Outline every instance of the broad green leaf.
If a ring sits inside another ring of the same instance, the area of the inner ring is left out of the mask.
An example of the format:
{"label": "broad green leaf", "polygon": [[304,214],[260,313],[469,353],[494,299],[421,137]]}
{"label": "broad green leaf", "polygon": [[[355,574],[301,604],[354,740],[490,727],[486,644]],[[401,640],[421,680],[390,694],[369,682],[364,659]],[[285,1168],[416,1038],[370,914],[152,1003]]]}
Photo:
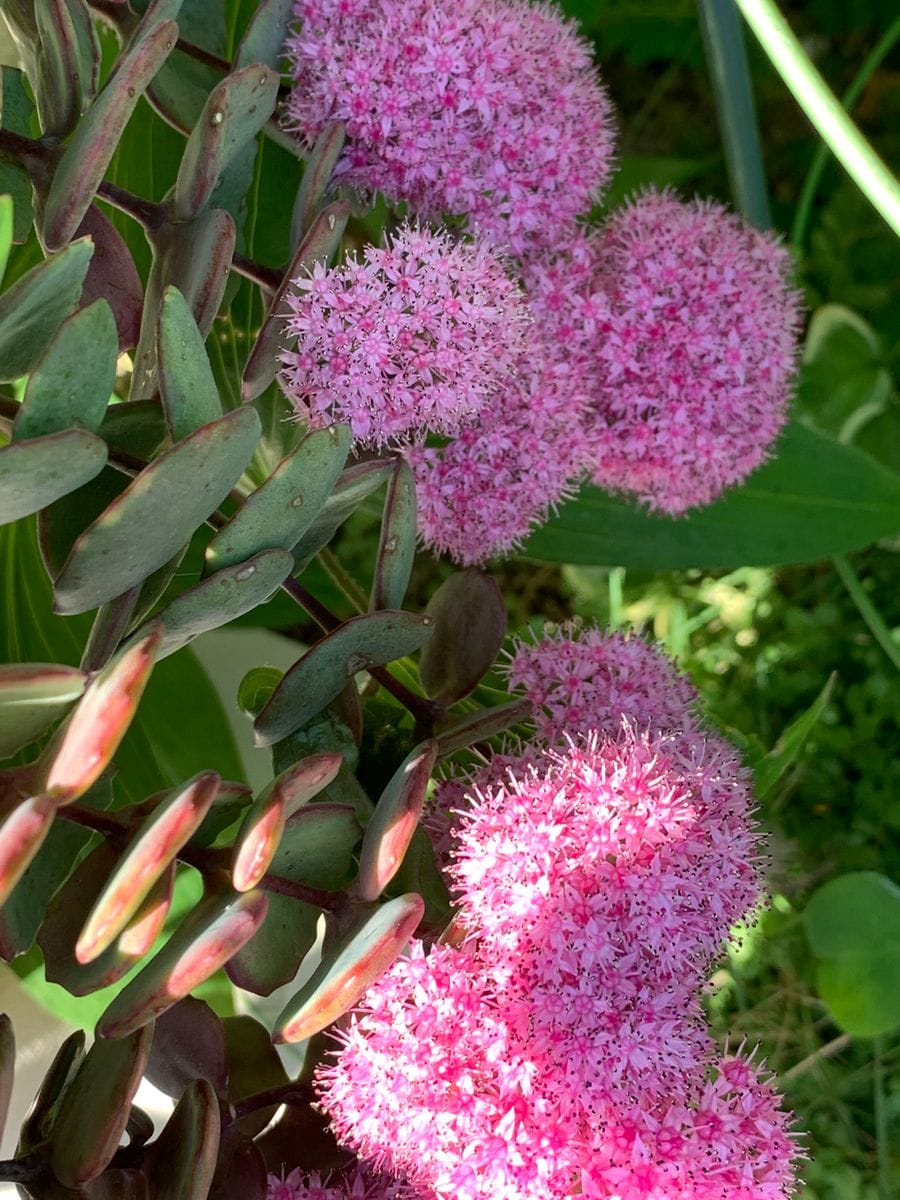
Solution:
{"label": "broad green leaf", "polygon": [[[158,73],[148,89],[147,98],[164,119],[184,134],[189,134],[196,122],[210,92],[220,80],[222,74],[213,67],[180,50],[176,49]],[[171,10],[178,19],[181,37],[219,57],[226,56],[226,37],[225,4],[199,0],[185,0],[171,6]],[[144,0],[135,7],[144,8]]]}
{"label": "broad green leaf", "polygon": [[17,442],[0,449],[0,524],[6,524],[37,512],[91,480],[101,471],[107,460],[107,446],[100,438],[81,430],[68,430]]}
{"label": "broad green leaf", "polygon": [[161,658],[174,653],[205,632],[219,627],[251,610],[267,599],[291,572],[293,559],[287,550],[267,549],[242,562],[226,568],[181,593],[166,607],[154,615],[151,624],[161,623],[164,631],[160,651]]}
{"label": "broad green leaf", "polygon": [[684,519],[648,514],[589,486],[544,526],[533,533],[524,547],[523,557],[548,561],[662,569],[693,567],[711,568],[808,562],[865,546],[880,538],[894,536],[900,528],[900,477],[882,467],[865,453],[795,423],[786,429],[774,458],[724,498]]}
{"label": "broad green leaf", "polygon": [[335,425],[310,434],[279,464],[268,479],[248,497],[228,523],[214,535],[207,548],[206,559],[208,569],[215,572],[233,564],[242,562],[265,547],[279,547],[286,551],[291,551],[319,514],[332,491],[346,462],[350,444],[350,431],[347,425]]}
{"label": "broad green leaf", "polygon": [[400,461],[388,487],[372,589],[370,609],[399,608],[403,603],[414,563],[417,540],[417,506],[414,476],[407,463]]}
{"label": "broad green leaf", "polygon": [[767,795],[796,759],[827,706],[836,678],[835,672],[828,680],[812,704],[784,730],[773,749],[754,765],[755,790],[757,798],[761,799]]}
{"label": "broad green leaf", "polygon": [[15,440],[30,439],[75,428],[98,432],[105,414],[115,381],[118,340],[116,325],[111,308],[105,300],[99,299],[87,307],[80,309],[63,322],[40,361],[31,373],[25,391],[23,404],[15,420],[13,435]]}
{"label": "broad green leaf", "polygon": [[42,226],[44,243],[52,251],[66,245],[76,231],[99,187],[124,129],[146,87],[174,47],[178,34],[178,25],[168,20],[160,24],[134,44],[118,63],[114,72],[77,126],[57,165],[45,203]]}
{"label": "broad green leaf", "polygon": [[249,460],[259,433],[259,419],[251,408],[234,411],[195,432],[151,463],[78,539],[54,586],[59,612],[82,612],[124,593],[161,567],[188,541],[196,528],[213,513],[234,485]]}
{"label": "broad green leaf", "polygon": [[383,609],[379,612],[352,618],[322,638],[286,673],[254,723],[254,731],[257,745],[265,746],[281,740],[299,728],[339,696],[351,679],[360,671],[385,664],[419,649],[432,633],[433,623],[431,617]]}
{"label": "broad green leaf", "polygon": [[201,426],[222,416],[222,407],[202,337],[192,313],[180,291],[171,285],[165,289],[159,314],[158,345],[159,388],[172,441],[179,441]]}
{"label": "broad green leaf", "polygon": [[371,984],[380,977],[401,953],[422,917],[424,910],[422,898],[415,894],[406,894],[364,913],[338,946],[325,954],[319,967],[310,979],[288,1003],[276,1023],[273,1041],[292,1043],[300,1042],[325,1028],[355,1005]]}
{"label": "broad green leaf", "polygon": [[270,893],[268,910],[264,921],[252,938],[232,958],[226,967],[227,974],[235,985],[260,996],[268,996],[277,988],[286,984],[295,978],[304,958],[315,942],[320,910],[299,900],[276,893]]}
{"label": "broad green leaf", "polygon": [[816,890],[803,913],[809,944],[819,961],[817,975],[820,994],[838,1023],[853,1036],[877,1036],[891,1031],[900,1025],[900,888],[886,876],[863,870],[838,876]]}
{"label": "broad green leaf", "polygon": [[0,664],[0,758],[7,757],[32,741],[68,710],[84,691],[85,675],[76,669],[50,664]]}
{"label": "broad green leaf", "polygon": [[274,111],[278,87],[278,75],[264,64],[256,63],[242,68],[223,79],[210,94],[189,138],[176,181],[173,200],[175,220],[184,221],[193,218],[208,204],[223,173],[234,155],[253,139]]}
{"label": "broad green leaf", "polygon": [[130,1035],[114,1041],[97,1039],[89,1050],[62,1099],[58,1116],[52,1132],[51,1162],[55,1176],[68,1187],[75,1187],[94,1178],[102,1172],[117,1150],[128,1120],[132,1100],[142,1077],[152,1041],[153,1029],[150,1024]]}
{"label": "broad green leaf", "polygon": [[0,381],[16,380],[32,368],[44,352],[63,320],[77,302],[91,261],[93,246],[89,239],[81,238],[57,254],[40,263],[19,280],[0,297]]}

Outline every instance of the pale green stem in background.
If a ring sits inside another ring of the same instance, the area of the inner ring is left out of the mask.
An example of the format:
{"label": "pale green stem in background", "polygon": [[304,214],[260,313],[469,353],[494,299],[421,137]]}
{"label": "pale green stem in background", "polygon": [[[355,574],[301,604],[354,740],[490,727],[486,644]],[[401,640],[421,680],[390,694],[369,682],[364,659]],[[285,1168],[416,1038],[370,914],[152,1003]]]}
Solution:
{"label": "pale green stem in background", "polygon": [[900,671],[900,645],[864,589],[860,579],[844,555],[835,555],[832,560],[836,570],[859,612],[873,636],[896,668]]}
{"label": "pale green stem in background", "polygon": [[[797,249],[801,248],[806,236],[814,199],[831,153],[829,145],[823,141],[819,145],[804,181],[792,227],[790,241]],[[898,17],[874,46],[864,61],[858,73],[842,98],[843,107],[850,113],[871,77],[900,38],[900,17]]]}
{"label": "pale green stem in background", "polygon": [[772,0],[735,0],[772,63],[813,125],[862,192],[895,232],[900,236],[900,184],[850,119],[841,104],[827,86]]}
{"label": "pale green stem in background", "polygon": [[731,191],[736,205],[753,224],[764,231],[771,226],[771,216],[757,120],[740,16],[734,0],[698,0],[698,9],[706,56],[715,96]]}

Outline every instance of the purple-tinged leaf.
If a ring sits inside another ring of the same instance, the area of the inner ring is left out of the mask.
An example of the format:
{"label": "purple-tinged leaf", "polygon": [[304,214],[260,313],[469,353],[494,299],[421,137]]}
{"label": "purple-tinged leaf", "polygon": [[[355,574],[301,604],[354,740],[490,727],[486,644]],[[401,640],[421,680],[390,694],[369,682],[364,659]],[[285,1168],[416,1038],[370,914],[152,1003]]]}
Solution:
{"label": "purple-tinged leaf", "polygon": [[53,664],[0,664],[0,758],[7,757],[32,741],[68,710],[72,703],[82,695],[86,681],[85,675],[75,668]]}
{"label": "purple-tinged leaf", "polygon": [[38,0],[34,7],[35,20],[40,40],[37,58],[38,78],[34,89],[42,132],[46,137],[62,138],[72,130],[92,97],[92,87],[99,60],[99,47],[91,18],[82,0]]}
{"label": "purple-tinged leaf", "polygon": [[177,23],[170,21],[161,23],[135,44],[119,61],[114,71],[77,126],[57,166],[44,207],[42,234],[44,243],[49,250],[56,250],[66,245],[74,235],[95,195],[130,117],[142,93],[174,47],[178,34]]}
{"label": "purple-tinged leaf", "polygon": [[434,635],[424,648],[420,663],[420,679],[428,697],[447,705],[456,702],[471,692],[494,663],[506,632],[506,607],[497,582],[479,570],[472,568],[452,574],[435,592],[425,610],[435,625]]}
{"label": "purple-tinged leaf", "polygon": [[69,1035],[60,1046],[44,1076],[20,1130],[16,1155],[25,1155],[48,1138],[57,1115],[63,1094],[77,1072],[84,1057],[86,1038],[84,1031],[79,1030]]}
{"label": "purple-tinged leaf", "polygon": [[95,248],[82,291],[82,302],[85,306],[100,298],[106,299],[112,309],[116,324],[119,352],[129,351],[136,346],[139,333],[144,294],[141,279],[125,240],[109,219],[94,203],[88,209],[77,230],[76,237],[90,237]]}
{"label": "purple-tinged leaf", "polygon": [[53,798],[46,795],[34,796],[15,806],[0,819],[0,906],[4,903],[35,856],[47,835],[54,819],[56,808]]}
{"label": "purple-tinged leaf", "polygon": [[152,1195],[159,1200],[207,1200],[217,1162],[221,1128],[219,1103],[213,1085],[204,1078],[197,1078],[190,1083],[183,1093],[159,1138],[149,1150],[147,1171]]}
{"label": "purple-tinged leaf", "polygon": [[220,1148],[219,1161],[207,1200],[234,1200],[235,1195],[244,1200],[266,1200],[268,1192],[268,1175],[266,1162],[257,1146],[245,1136],[228,1131]]}
{"label": "purple-tinged leaf", "polygon": [[97,1040],[88,1051],[73,1080],[63,1095],[58,1116],[51,1134],[51,1164],[56,1177],[67,1187],[76,1187],[97,1177],[106,1168],[116,1151],[127,1124],[132,1101],[146,1066],[153,1035],[153,1025],[148,1025],[119,1040]]}
{"label": "purple-tinged leaf", "polygon": [[357,889],[360,900],[375,901],[397,872],[421,817],[428,786],[438,755],[438,743],[431,739],[414,748],[394,774],[380,797],[364,835],[361,851]]}
{"label": "purple-tinged leaf", "polygon": [[439,726],[436,732],[439,749],[439,757],[443,758],[457,751],[475,743],[504,732],[516,723],[530,720],[533,712],[533,705],[528,699],[518,699],[487,709],[482,709],[459,718],[454,717],[448,724]]}
{"label": "purple-tinged leaf", "polygon": [[305,1040],[331,1024],[356,1004],[371,984],[375,982],[399,956],[422,918],[425,906],[421,897],[413,893],[401,896],[363,914],[357,924],[336,948],[324,956],[320,966],[311,978],[288,1003],[277,1021],[273,1041],[294,1043]]}
{"label": "purple-tinged leaf", "polygon": [[292,245],[296,246],[311,227],[329,189],[333,172],[342,151],[346,137],[346,127],[342,122],[332,121],[324,127],[305,163],[301,185],[298,191],[292,222]]}
{"label": "purple-tinged leaf", "polygon": [[277,988],[289,983],[295,978],[304,958],[315,943],[321,910],[304,902],[276,893],[269,893],[266,918],[252,938],[232,958],[225,967],[228,976],[236,986],[260,996],[268,996]]}
{"label": "purple-tinged leaf", "polygon": [[15,1067],[15,1039],[11,1020],[7,1014],[3,1012],[0,1016],[0,1137],[4,1132],[13,1088]]}
{"label": "purple-tinged leaf", "polygon": [[[227,1067],[229,1084],[229,1102],[233,1105],[246,1097],[288,1084],[288,1077],[277,1051],[272,1044],[268,1031],[260,1022],[249,1016],[243,1015],[227,1018],[223,1022],[225,1034]],[[235,1131],[251,1139],[263,1130],[277,1111],[276,1105],[250,1113],[240,1118],[231,1128]]]}
{"label": "purple-tinged leaf", "polygon": [[210,1006],[200,999],[188,996],[166,1012],[156,1022],[153,1044],[146,1070],[146,1076],[154,1086],[177,1100],[189,1085],[197,1079],[209,1080],[218,1096],[225,1098],[227,1082],[227,1071],[224,1030],[219,1018]]}
{"label": "purple-tinged leaf", "polygon": [[328,263],[338,248],[351,211],[349,201],[337,201],[320,213],[302,240],[271,302],[266,316],[245,364],[242,381],[242,394],[245,402],[257,398],[275,378],[278,367],[278,355],[282,342],[284,322],[284,298],[294,279],[311,271],[317,262]]}

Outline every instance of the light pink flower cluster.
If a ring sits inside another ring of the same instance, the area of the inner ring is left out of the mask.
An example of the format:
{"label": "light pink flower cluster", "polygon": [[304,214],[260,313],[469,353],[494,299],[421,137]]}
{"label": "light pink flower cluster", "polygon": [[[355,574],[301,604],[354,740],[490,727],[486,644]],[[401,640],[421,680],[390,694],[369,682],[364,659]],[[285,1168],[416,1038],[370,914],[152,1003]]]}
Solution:
{"label": "light pink flower cluster", "polygon": [[269,1175],[266,1200],[431,1200],[402,1182],[372,1172],[358,1164],[345,1172],[337,1172],[324,1177],[317,1172],[307,1173],[296,1168],[286,1176]]}
{"label": "light pink flower cluster", "polygon": [[372,446],[430,431],[451,436],[508,384],[530,339],[531,315],[520,287],[507,275],[503,260],[479,242],[456,242],[448,234],[407,226],[398,231],[383,249],[367,246],[362,261],[350,260],[331,270],[318,263],[310,275],[297,278],[286,297],[289,347],[281,353],[283,387],[298,414],[313,427],[348,420],[356,439]]}
{"label": "light pink flower cluster", "polygon": [[460,823],[456,875],[468,939],[462,946],[416,947],[370,990],[351,1025],[338,1035],[342,1045],[336,1060],[319,1074],[323,1099],[340,1137],[379,1166],[404,1175],[444,1200],[559,1200],[576,1192],[609,1200],[779,1200],[790,1195],[797,1149],[775,1094],[748,1059],[720,1058],[701,1018],[697,995],[712,957],[731,924],[757,898],[756,845],[746,778],[727,746],[698,734],[654,735],[625,726],[616,738],[594,737],[509,770],[503,781],[472,787]]}
{"label": "light pink flower cluster", "polygon": [[591,451],[586,464],[600,486],[634,495],[651,507],[674,515],[716,499],[727,487],[743,480],[767,457],[787,415],[791,377],[796,364],[800,296],[790,285],[790,258],[786,248],[719,205],[697,200],[685,204],[669,193],[647,193],[615,212],[595,241],[597,304],[606,309],[598,324],[594,419],[587,432]]}
{"label": "light pink flower cluster", "polygon": [[605,633],[595,628],[566,624],[552,632],[547,631],[535,642],[517,642],[506,672],[512,687],[522,689],[533,704],[538,739],[558,745],[567,737],[598,730],[616,734],[624,717],[657,733],[695,727],[699,696],[689,680],[657,649],[639,637],[626,637],[619,633]]}
{"label": "light pink flower cluster", "polygon": [[311,143],[329,120],[345,122],[349,141],[336,175],[353,188],[407,203],[414,214],[439,220],[445,213],[468,217],[469,226],[519,253],[529,246],[552,244],[595,201],[610,172],[613,146],[610,103],[598,80],[589,46],[553,5],[510,0],[297,0],[294,10],[299,26],[287,43],[296,83],[286,110],[290,127]]}

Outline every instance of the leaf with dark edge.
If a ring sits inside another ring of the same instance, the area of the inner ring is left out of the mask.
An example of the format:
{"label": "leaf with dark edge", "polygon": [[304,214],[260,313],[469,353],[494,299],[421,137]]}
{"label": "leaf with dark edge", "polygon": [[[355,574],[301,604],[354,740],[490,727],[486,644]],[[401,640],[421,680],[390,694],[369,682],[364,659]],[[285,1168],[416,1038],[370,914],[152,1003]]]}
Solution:
{"label": "leaf with dark edge", "polygon": [[234,953],[250,939],[265,917],[267,898],[262,892],[231,893],[209,895],[182,923],[162,949],[112,1001],[97,1026],[97,1036],[104,1038],[121,1038],[160,1015],[222,967]]}
{"label": "leaf with dark edge", "polygon": [[219,1103],[213,1085],[205,1079],[199,1078],[192,1081],[184,1091],[162,1133],[149,1152],[148,1174],[152,1200],[206,1200],[216,1168],[221,1128]]}
{"label": "leaf with dark edge", "polygon": [[164,290],[158,321],[158,357],[159,387],[167,424],[172,440],[177,442],[198,428],[222,416],[222,408],[218,391],[201,334],[188,304],[178,289],[170,285]]}
{"label": "leaf with dark edge", "polygon": [[271,874],[325,891],[336,891],[346,886],[354,872],[354,854],[362,835],[362,827],[354,804],[318,800],[301,808],[289,818],[271,865]]}
{"label": "leaf with dark edge", "polygon": [[78,310],[64,321],[28,379],[22,404],[13,426],[13,441],[35,438],[75,428],[97,433],[103,420],[115,381],[118,340],[115,322],[111,308],[103,298]]}
{"label": "leaf with dark edge", "polygon": [[56,806],[52,798],[46,795],[37,795],[17,804],[0,819],[0,907],[5,902],[44,842],[55,817]]}
{"label": "leaf with dark edge", "polygon": [[231,958],[225,969],[228,976],[236,986],[260,996],[269,996],[276,988],[291,982],[295,978],[304,958],[315,943],[321,910],[304,902],[276,893],[270,893],[268,909],[265,920],[251,939]]}
{"label": "leaf with dark edge", "polygon": [[289,552],[278,549],[267,549],[244,561],[226,568],[181,593],[167,606],[153,615],[152,624],[161,624],[164,630],[158,657],[163,658],[176,652],[207,631],[223,626],[267,600],[291,572],[293,560]]}
{"label": "leaf with dark edge", "polygon": [[91,40],[92,22],[88,14],[86,21],[83,0],[39,0],[34,7],[36,25],[39,36],[38,73],[35,90],[42,132],[46,136],[61,138],[72,130],[91,98],[91,86],[99,58],[99,46],[95,36]]}
{"label": "leaf with dark edge", "polygon": [[279,547],[287,551],[292,549],[317,517],[332,491],[346,462],[351,438],[349,426],[333,425],[307,435],[260,486],[249,495],[228,523],[215,533],[206,550],[206,570],[215,572],[230,565],[244,561],[264,547]]}
{"label": "leaf with dark edge", "polygon": [[209,1080],[219,1097],[225,1097],[227,1084],[227,1071],[224,1030],[220,1019],[208,1004],[192,996],[188,996],[159,1017],[156,1023],[153,1043],[145,1074],[155,1087],[177,1100],[191,1083],[198,1079]]}
{"label": "leaf with dark edge", "polygon": [[438,755],[438,742],[430,739],[415,748],[398,768],[379,799],[364,835],[360,857],[357,891],[361,900],[375,901],[399,869],[422,814],[427,789]]}
{"label": "leaf with dark edge", "polygon": [[86,1055],[69,1087],[65,1091],[51,1136],[51,1164],[55,1175],[66,1186],[75,1187],[97,1177],[111,1161],[126,1127],[132,1101],[144,1071],[152,1042],[153,1028],[151,1023],[119,1040],[96,1040]]}
{"label": "leaf with dark edge", "polygon": [[235,67],[242,67],[255,63],[264,63],[277,72],[284,56],[284,49],[294,5],[292,0],[259,0],[241,39],[234,61]]}
{"label": "leaf with dark edge", "polygon": [[354,674],[374,666],[380,666],[411,653],[425,644],[432,631],[432,617],[390,610],[382,611],[352,618],[322,638],[286,673],[254,723],[256,745],[267,746],[283,739],[338,697]]}
{"label": "leaf with dark edge", "polygon": [[57,165],[44,207],[42,230],[43,241],[49,250],[59,250],[73,237],[96,193],[127,123],[142,93],[174,47],[178,34],[178,25],[171,20],[158,25],[141,38],[118,62],[114,71],[77,126]]}
{"label": "leaf with dark edge", "polygon": [[0,524],[7,524],[37,512],[91,480],[101,471],[107,460],[107,445],[98,437],[85,431],[75,429],[17,442],[0,448]]}
{"label": "leaf with dark edge", "polygon": [[53,664],[0,664],[0,758],[7,757],[32,741],[68,710],[84,691],[87,676],[76,668]]}
{"label": "leaf with dark edge", "polygon": [[263,63],[255,63],[237,70],[221,81],[210,94],[185,148],[174,189],[173,210],[176,221],[186,221],[196,216],[208,203],[224,171],[235,154],[260,131],[274,110],[278,91],[278,75]]}
{"label": "leaf with dark edge", "polygon": [[406,894],[364,913],[338,946],[325,954],[319,967],[310,979],[288,1003],[276,1022],[274,1042],[296,1043],[305,1040],[331,1024],[356,1004],[371,984],[381,976],[403,951],[423,915],[425,906],[421,897],[415,894]]}
{"label": "leaf with dark edge", "polygon": [[244,406],[199,429],[149,464],[77,540],[55,583],[57,611],[64,613],[85,611],[124,593],[164,565],[182,546],[228,495],[253,453],[260,427],[255,411]]}
{"label": "leaf with dark edge", "polygon": [[25,1155],[48,1138],[57,1115],[64,1092],[75,1076],[84,1058],[86,1038],[84,1031],[79,1030],[69,1035],[61,1044],[44,1076],[20,1130],[17,1155]]}
{"label": "leaf with dark edge", "polygon": [[233,886],[239,891],[247,891],[258,884],[268,869],[282,839],[287,820],[335,778],[342,764],[342,755],[332,752],[309,756],[282,773],[259,796],[247,813],[234,846],[232,877]]}
{"label": "leaf with dark edge", "polygon": [[282,346],[285,309],[284,298],[294,279],[311,272],[316,262],[328,263],[339,247],[351,210],[350,202],[341,200],[334,203],[320,213],[302,240],[271,302],[266,316],[246,361],[242,378],[242,394],[245,401],[253,400],[261,394],[276,377],[278,366],[278,354]]}
{"label": "leaf with dark edge", "polygon": [[142,282],[133,258],[123,237],[108,218],[95,203],[88,208],[77,230],[76,237],[90,237],[94,245],[94,253],[85,279],[81,300],[85,306],[100,298],[106,299],[112,309],[116,324],[119,352],[125,352],[134,348],[138,339],[144,294]]}
{"label": "leaf with dark edge", "polygon": [[295,575],[300,574],[309,564],[316,554],[330,542],[337,530],[362,502],[392,476],[395,464],[381,460],[370,460],[348,468],[341,474],[335,487],[319,514],[294,548]]}
{"label": "leaf with dark edge", "polygon": [[219,1161],[207,1200],[232,1200],[237,1195],[243,1200],[266,1200],[268,1192],[268,1174],[265,1160],[255,1143],[244,1136],[229,1131],[223,1138],[223,1143],[220,1148]]}
{"label": "leaf with dark edge", "polygon": [[346,127],[342,122],[332,121],[325,125],[305,163],[301,185],[298,191],[292,222],[292,244],[297,245],[307,230],[311,227],[331,184],[332,175],[344,145],[346,137]]}
{"label": "leaf with dark edge", "polygon": [[[225,1018],[223,1024],[225,1035],[227,1068],[229,1084],[229,1102],[233,1105],[246,1097],[288,1084],[288,1077],[277,1051],[272,1044],[268,1031],[258,1020],[246,1015]],[[243,1116],[232,1128],[248,1138],[255,1136],[263,1130],[277,1111],[277,1104]]]}
{"label": "leaf with dark edge", "polygon": [[161,799],[136,832],[121,857],[107,884],[98,897],[82,929],[75,947],[75,957],[82,965],[93,961],[115,940],[130,921],[154,885],[203,821],[219,788],[220,778],[215,772],[205,772]]}
{"label": "leaf with dark edge", "polygon": [[57,805],[67,804],[84,794],[106,769],[133,718],[154,663],[160,631],[155,629],[137,642],[121,651],[91,682],[75,709],[46,750],[42,759],[45,769],[45,789]]}
{"label": "leaf with dark edge", "polygon": [[397,608],[402,605],[414,564],[417,538],[417,505],[414,476],[407,463],[400,461],[388,486],[372,588],[370,610]]}
{"label": "leaf with dark edge", "polygon": [[448,706],[468,695],[494,663],[506,633],[506,609],[502,594],[496,581],[477,569],[472,568],[450,575],[433,595],[425,610],[434,622],[434,634],[423,650],[420,665],[420,677],[426,695]]}

